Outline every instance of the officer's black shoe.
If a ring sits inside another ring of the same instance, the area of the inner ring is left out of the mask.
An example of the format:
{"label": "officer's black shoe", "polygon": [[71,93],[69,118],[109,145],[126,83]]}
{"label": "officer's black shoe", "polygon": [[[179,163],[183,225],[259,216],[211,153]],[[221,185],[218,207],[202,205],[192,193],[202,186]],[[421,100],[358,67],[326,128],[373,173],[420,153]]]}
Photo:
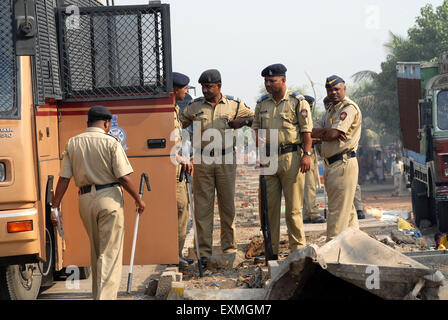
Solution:
{"label": "officer's black shoe", "polygon": [[193,259],[187,258],[179,257],[179,267],[187,267],[193,263],[194,262]]}
{"label": "officer's black shoe", "polygon": [[364,210],[357,210],[357,213],[358,219],[365,219],[365,215],[363,211]]}
{"label": "officer's black shoe", "polygon": [[194,260],[190,258],[184,257],[183,260],[184,260],[190,265],[194,263]]}
{"label": "officer's black shoe", "polygon": [[326,221],[326,219],[320,216],[316,218],[311,220],[311,223],[315,224],[316,223],[325,223]]}
{"label": "officer's black shoe", "polygon": [[205,268],[203,269],[207,268],[208,258],[209,257],[202,257],[201,256],[200,261],[202,268]]}

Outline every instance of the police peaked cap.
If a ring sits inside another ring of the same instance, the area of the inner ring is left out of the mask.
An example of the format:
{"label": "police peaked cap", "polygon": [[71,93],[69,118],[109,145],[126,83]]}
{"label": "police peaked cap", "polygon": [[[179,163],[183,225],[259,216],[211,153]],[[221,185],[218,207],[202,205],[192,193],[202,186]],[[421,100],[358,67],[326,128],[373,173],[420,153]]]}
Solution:
{"label": "police peaked cap", "polygon": [[97,105],[99,106],[94,106],[89,109],[88,114],[88,121],[90,122],[102,120],[111,120],[112,118],[112,114],[106,107]]}
{"label": "police peaked cap", "polygon": [[312,106],[315,101],[316,100],[312,97],[307,95],[304,95],[305,100],[309,103],[310,106]]}
{"label": "police peaked cap", "polygon": [[176,72],[173,72],[172,74],[173,86],[178,87],[184,87],[188,85],[190,81],[189,77],[184,74]]}
{"label": "police peaked cap", "polygon": [[345,83],[345,81],[340,77],[336,75],[332,75],[326,79],[326,83],[325,86],[326,88],[330,88],[340,83]]}
{"label": "police peaked cap", "polygon": [[274,76],[285,76],[287,69],[283,64],[274,64],[267,67],[261,72],[261,76],[263,77]]}
{"label": "police peaked cap", "polygon": [[211,69],[204,71],[201,75],[198,81],[200,84],[207,83],[221,83],[221,75],[219,71],[215,69]]}

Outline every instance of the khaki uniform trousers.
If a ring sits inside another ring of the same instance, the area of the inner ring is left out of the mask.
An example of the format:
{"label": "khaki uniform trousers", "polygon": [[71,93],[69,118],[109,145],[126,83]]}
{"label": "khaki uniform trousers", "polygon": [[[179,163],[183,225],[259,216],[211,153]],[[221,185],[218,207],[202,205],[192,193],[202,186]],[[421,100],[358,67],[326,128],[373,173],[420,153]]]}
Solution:
{"label": "khaki uniform trousers", "polygon": [[201,257],[208,257],[212,255],[213,239],[213,229],[215,194],[215,188],[217,195],[221,230],[221,248],[224,253],[228,253],[235,252],[237,248],[236,242],[235,221],[235,205],[234,201],[235,189],[236,164],[224,164],[225,159],[223,155],[222,164],[211,163],[213,164],[194,164],[194,173],[193,177],[195,218],[198,236],[199,249]]}
{"label": "khaki uniform trousers", "polygon": [[184,245],[185,241],[188,222],[189,219],[188,204],[186,185],[185,178],[181,183],[177,178],[176,192],[177,200],[178,222],[178,236],[179,256],[182,257],[182,252]]}
{"label": "khaki uniform trousers", "polygon": [[280,230],[281,204],[282,192],[285,198],[285,218],[288,232],[289,248],[291,252],[306,246],[306,241],[303,224],[302,213],[304,186],[305,175],[299,172],[300,165],[300,157],[297,151],[279,155],[277,173],[274,175],[265,175],[267,190],[268,214],[271,234],[273,253],[277,255],[279,250]]}
{"label": "khaki uniform trousers", "polygon": [[345,154],[343,160],[337,161],[328,166],[326,166],[324,175],[325,181],[325,186],[328,197],[327,239],[327,242],[330,241],[347,228],[352,227],[359,228],[359,225],[357,215],[354,204],[354,198],[358,177],[358,163],[356,158],[349,158],[348,160]]}
{"label": "khaki uniform trousers", "polygon": [[310,171],[305,173],[305,181],[303,207],[303,219],[307,220],[311,219],[312,220],[320,217],[319,210],[319,206],[316,202],[316,192],[317,186],[316,179],[319,179],[318,172],[318,166],[317,157],[315,151],[312,151],[311,159]]}
{"label": "khaki uniform trousers", "polygon": [[354,200],[354,204],[356,211],[361,210],[363,210],[363,205],[361,195],[361,189],[359,184],[357,184],[355,194]]}
{"label": "khaki uniform trousers", "polygon": [[96,300],[115,300],[119,289],[122,273],[122,264],[124,229],[124,204],[122,190],[118,187],[112,187],[103,189],[98,191],[92,185],[92,192],[80,195],[78,200],[80,213],[81,218],[90,240],[92,279],[92,286],[93,298]]}

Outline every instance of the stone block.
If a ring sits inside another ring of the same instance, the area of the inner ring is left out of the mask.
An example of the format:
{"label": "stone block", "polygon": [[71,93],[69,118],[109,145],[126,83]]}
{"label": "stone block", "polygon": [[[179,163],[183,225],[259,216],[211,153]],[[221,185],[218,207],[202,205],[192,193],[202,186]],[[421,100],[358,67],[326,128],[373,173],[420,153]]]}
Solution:
{"label": "stone block", "polygon": [[156,292],[156,298],[161,299],[165,299],[171,288],[171,284],[176,280],[176,273],[172,271],[167,271],[169,272],[163,272],[159,280]]}
{"label": "stone block", "polygon": [[145,294],[149,296],[155,296],[156,294],[157,289],[158,285],[158,280],[154,279],[152,280],[150,280],[146,289]]}
{"label": "stone block", "polygon": [[217,255],[216,255],[209,257],[207,266],[210,268],[217,269],[227,269],[227,270],[236,268],[239,264],[245,260],[244,258],[244,254],[240,251],[236,251],[236,252]]}
{"label": "stone block", "polygon": [[280,261],[274,260],[269,260],[268,263],[268,268],[270,276],[270,279],[274,279],[276,275],[280,272],[280,268],[281,266],[279,262]]}

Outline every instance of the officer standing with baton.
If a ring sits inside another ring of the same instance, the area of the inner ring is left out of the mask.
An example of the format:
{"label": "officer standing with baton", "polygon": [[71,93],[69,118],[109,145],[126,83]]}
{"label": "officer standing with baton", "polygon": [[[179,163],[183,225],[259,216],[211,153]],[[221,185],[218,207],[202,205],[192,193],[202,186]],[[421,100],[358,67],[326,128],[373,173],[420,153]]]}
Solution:
{"label": "officer standing with baton", "polygon": [[[63,159],[52,207],[58,208],[73,175],[76,185],[79,189],[79,207],[80,215],[90,240],[91,253],[92,283],[93,299],[98,300],[103,299],[116,300],[121,280],[124,231],[124,206],[122,186],[134,199],[139,213],[143,212],[146,205],[139,196],[137,189],[129,177],[133,170],[124,151],[120,142],[112,136],[107,134],[111,126],[112,114],[105,106],[94,106],[88,112],[88,127],[85,132],[69,139],[63,154]],[[56,220],[52,219],[53,224],[57,224]]]}

